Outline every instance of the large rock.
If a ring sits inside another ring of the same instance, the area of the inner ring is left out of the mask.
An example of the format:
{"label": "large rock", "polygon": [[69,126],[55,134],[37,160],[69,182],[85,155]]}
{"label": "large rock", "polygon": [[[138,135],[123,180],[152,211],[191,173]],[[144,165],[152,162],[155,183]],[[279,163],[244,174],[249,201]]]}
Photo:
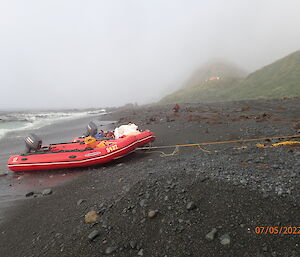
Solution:
{"label": "large rock", "polygon": [[93,211],[89,211],[85,216],[85,223],[94,223],[98,221],[100,217],[97,213],[96,211],[92,210]]}

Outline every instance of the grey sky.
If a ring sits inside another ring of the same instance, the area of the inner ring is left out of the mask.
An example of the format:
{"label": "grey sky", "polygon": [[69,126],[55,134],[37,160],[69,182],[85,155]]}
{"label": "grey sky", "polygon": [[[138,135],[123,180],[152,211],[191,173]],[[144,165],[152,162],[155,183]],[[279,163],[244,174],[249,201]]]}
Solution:
{"label": "grey sky", "polygon": [[295,0],[159,0],[35,0],[0,0],[0,75],[1,97],[0,108],[73,108],[107,106],[118,106],[130,102],[146,103],[157,100],[169,89],[176,89],[198,68],[212,58],[224,58],[247,70],[252,71],[300,48],[300,35],[299,31],[300,19],[300,1]]}

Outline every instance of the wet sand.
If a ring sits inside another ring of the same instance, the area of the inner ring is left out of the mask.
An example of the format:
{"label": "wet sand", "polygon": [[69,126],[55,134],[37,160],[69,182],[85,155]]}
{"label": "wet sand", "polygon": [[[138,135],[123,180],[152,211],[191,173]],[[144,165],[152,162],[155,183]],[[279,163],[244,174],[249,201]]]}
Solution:
{"label": "wet sand", "polygon": [[[81,174],[76,180],[52,188],[52,194],[44,196],[30,197],[19,201],[0,226],[0,256],[190,256],[300,256],[300,234],[289,234],[269,232],[261,234],[255,232],[255,227],[300,227],[300,214],[299,203],[300,197],[299,148],[284,148],[280,147],[258,148],[254,142],[225,145],[183,148],[175,155],[161,157],[159,151],[138,151],[111,163],[105,165],[73,170]],[[157,137],[156,146],[263,137],[271,137],[297,134],[300,126],[300,99],[265,100],[199,105],[182,105],[179,114],[172,113],[172,106],[151,106],[117,111],[113,114],[102,116],[102,120],[116,120],[120,124],[125,124],[130,121],[136,123],[140,128],[153,130]],[[84,216],[89,210],[94,210],[101,216],[96,223],[88,224],[84,223]],[[267,144],[280,142],[280,140],[258,142]],[[174,149],[162,149],[166,153],[172,153]],[[92,240],[88,239],[92,232],[96,237]]]}

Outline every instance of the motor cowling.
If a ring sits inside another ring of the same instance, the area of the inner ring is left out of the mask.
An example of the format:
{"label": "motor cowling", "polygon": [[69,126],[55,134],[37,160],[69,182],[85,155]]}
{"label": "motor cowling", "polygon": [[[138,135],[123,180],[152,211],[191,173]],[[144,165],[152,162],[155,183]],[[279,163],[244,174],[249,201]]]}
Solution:
{"label": "motor cowling", "polygon": [[30,135],[25,138],[25,142],[26,150],[25,148],[26,153],[30,153],[31,151],[35,151],[33,152],[40,150],[42,145],[42,140],[36,135],[32,133]]}
{"label": "motor cowling", "polygon": [[86,130],[85,136],[87,137],[90,136],[94,137],[97,133],[98,132],[97,127],[97,126],[94,122],[91,122],[87,125]]}

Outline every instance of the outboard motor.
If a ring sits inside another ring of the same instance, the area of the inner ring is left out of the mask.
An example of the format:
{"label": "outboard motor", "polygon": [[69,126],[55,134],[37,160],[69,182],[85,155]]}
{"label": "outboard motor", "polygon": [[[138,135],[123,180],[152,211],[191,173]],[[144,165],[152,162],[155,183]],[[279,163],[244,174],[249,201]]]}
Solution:
{"label": "outboard motor", "polygon": [[25,148],[26,153],[30,153],[33,150],[35,152],[41,149],[42,143],[42,141],[37,135],[33,134],[28,134],[30,135],[26,137],[25,141],[26,149]]}
{"label": "outboard motor", "polygon": [[92,121],[87,125],[86,130],[85,136],[87,137],[90,136],[95,137],[95,135],[96,135],[98,131],[97,130],[97,125],[93,122]]}

